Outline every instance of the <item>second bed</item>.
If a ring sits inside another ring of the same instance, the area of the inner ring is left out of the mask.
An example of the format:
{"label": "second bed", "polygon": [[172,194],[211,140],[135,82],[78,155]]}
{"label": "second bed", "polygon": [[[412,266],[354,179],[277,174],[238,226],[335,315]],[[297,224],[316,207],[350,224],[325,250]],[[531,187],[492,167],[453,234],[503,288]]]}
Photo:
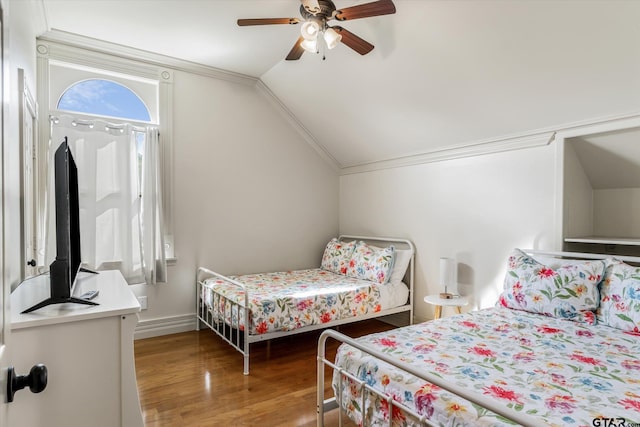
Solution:
{"label": "second bed", "polygon": [[413,243],[404,239],[344,235],[330,241],[326,246],[320,268],[230,276],[225,276],[200,266],[197,273],[197,308],[198,324],[203,323],[244,355],[244,374],[249,373],[249,351],[251,343],[376,317],[406,313],[405,321],[412,324],[413,312],[413,264],[414,254]]}

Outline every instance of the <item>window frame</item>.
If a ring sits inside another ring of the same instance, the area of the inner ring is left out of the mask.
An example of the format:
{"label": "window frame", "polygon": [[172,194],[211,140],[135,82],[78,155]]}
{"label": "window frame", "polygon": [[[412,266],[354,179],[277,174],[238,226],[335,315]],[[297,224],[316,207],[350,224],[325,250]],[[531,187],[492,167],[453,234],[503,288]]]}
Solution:
{"label": "window frame", "polygon": [[[166,68],[120,56],[98,52],[88,47],[72,45],[50,41],[37,40],[36,48],[37,52],[38,103],[39,112],[38,149],[45,153],[48,148],[51,132],[48,116],[59,114],[86,115],[114,122],[125,121],[133,124],[143,122],[115,117],[97,116],[57,109],[60,96],[74,83],[91,78],[95,78],[114,81],[130,89],[146,104],[152,120],[144,123],[158,126],[162,140],[161,154],[163,177],[163,211],[167,260],[173,263],[177,260],[174,248],[173,228],[173,119],[171,106],[173,98],[173,71]],[[43,207],[46,200],[46,184],[47,168],[46,160],[39,163],[38,184],[38,199]],[[143,86],[157,85],[155,102],[149,102],[149,90],[140,90]],[[60,67],[71,70],[70,76],[55,82],[56,73],[60,74]],[[77,79],[72,83],[69,79]],[[43,212],[37,212],[42,217]]]}

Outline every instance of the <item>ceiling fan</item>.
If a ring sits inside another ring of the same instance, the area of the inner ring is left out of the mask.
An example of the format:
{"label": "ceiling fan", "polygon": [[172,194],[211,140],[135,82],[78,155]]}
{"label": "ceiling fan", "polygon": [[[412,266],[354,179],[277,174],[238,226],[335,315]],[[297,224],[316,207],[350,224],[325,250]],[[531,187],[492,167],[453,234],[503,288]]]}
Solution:
{"label": "ceiling fan", "polygon": [[298,60],[305,51],[317,53],[323,39],[327,49],[332,49],[341,42],[362,55],[369,53],[375,46],[340,26],[330,26],[326,23],[332,20],[344,21],[383,15],[394,14],[396,10],[392,0],[381,0],[337,10],[332,0],[301,0],[300,13],[303,19],[295,18],[272,18],[238,19],[236,23],[240,26],[246,26],[280,24],[289,24],[293,25],[302,22],[301,35],[285,59],[290,60]]}

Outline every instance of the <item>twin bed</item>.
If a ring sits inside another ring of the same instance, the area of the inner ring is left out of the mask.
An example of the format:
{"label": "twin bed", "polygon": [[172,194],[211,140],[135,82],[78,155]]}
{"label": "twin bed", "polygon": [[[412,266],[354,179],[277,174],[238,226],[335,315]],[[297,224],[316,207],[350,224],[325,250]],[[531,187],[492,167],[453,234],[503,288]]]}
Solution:
{"label": "twin bed", "polygon": [[[503,293],[496,307],[476,311],[371,335],[354,340],[334,331],[325,331],[319,340],[318,357],[318,426],[324,425],[324,412],[337,407],[350,418],[358,425],[389,426],[427,425],[444,426],[498,426],[518,424],[528,426],[619,426],[640,425],[640,270],[621,261],[595,255],[556,253],[557,259],[541,253],[533,254],[515,250],[508,260]],[[329,338],[341,341],[335,360],[327,360],[325,353],[325,343]],[[325,398],[325,367],[333,368],[332,397]],[[639,263],[640,258],[622,257],[628,262]]]}
{"label": "twin bed", "polygon": [[197,323],[206,325],[244,356],[244,374],[249,374],[250,347],[251,343],[372,318],[405,313],[409,324],[413,316],[413,303],[414,247],[410,241],[402,239],[344,235],[331,240],[325,247],[320,268],[292,271],[231,276],[226,276],[202,267],[197,270]]}

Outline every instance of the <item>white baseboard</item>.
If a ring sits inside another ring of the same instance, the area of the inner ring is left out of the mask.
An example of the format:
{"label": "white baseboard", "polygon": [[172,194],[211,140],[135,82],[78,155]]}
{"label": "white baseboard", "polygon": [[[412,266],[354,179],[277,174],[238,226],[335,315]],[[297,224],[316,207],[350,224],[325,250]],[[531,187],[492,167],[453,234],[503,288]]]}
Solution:
{"label": "white baseboard", "polygon": [[175,316],[139,321],[135,329],[134,339],[140,339],[177,333],[196,330],[196,318],[195,314],[188,314],[186,315]]}

